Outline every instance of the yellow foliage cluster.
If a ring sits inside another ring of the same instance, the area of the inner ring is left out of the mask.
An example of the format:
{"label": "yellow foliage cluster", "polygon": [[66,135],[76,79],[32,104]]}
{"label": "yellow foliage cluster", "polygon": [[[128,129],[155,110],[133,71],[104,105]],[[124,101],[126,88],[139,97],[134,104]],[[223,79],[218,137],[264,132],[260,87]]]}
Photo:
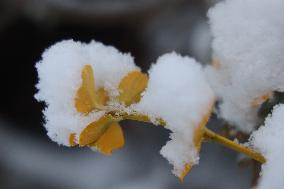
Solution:
{"label": "yellow foliage cluster", "polygon": [[[80,134],[78,142],[79,146],[85,146],[94,147],[100,152],[106,155],[110,155],[112,151],[121,148],[124,144],[124,138],[123,133],[121,127],[118,122],[118,120],[111,115],[106,113],[102,117],[86,126]],[[75,100],[75,106],[77,111],[81,113],[86,115],[91,112],[97,110],[102,110],[107,103],[109,99],[107,92],[104,88],[100,88],[96,90],[93,68],[89,65],[85,65],[82,71],[81,78],[82,76],[82,83],[80,87],[77,92]],[[129,73],[120,81],[119,88],[119,94],[117,98],[117,101],[127,106],[128,106],[139,101],[141,97],[141,94],[145,89],[147,87],[148,79],[147,75],[144,74],[139,71],[134,71]],[[72,146],[76,145],[75,134],[70,134],[70,145]]]}

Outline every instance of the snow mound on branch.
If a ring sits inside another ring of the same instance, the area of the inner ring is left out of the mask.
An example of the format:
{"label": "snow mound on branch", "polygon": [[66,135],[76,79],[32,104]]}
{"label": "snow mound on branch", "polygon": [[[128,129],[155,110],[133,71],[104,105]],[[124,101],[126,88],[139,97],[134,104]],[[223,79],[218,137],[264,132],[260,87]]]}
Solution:
{"label": "snow mound on branch", "polygon": [[109,95],[113,95],[118,94],[117,88],[121,79],[129,72],[135,70],[139,70],[139,68],[135,66],[133,59],[130,55],[121,53],[115,48],[110,46],[106,46],[101,43],[92,41],[88,44],[69,40],[59,42],[45,50],[42,56],[42,60],[37,63],[36,66],[38,73],[39,81],[37,85],[38,92],[35,96],[37,100],[44,101],[47,106],[45,110],[43,111],[45,119],[45,127],[50,138],[60,144],[69,145],[69,135],[72,133],[79,133],[85,126],[101,117],[105,112],[93,112],[87,115],[83,115],[77,112],[75,108],[74,101],[76,93],[82,82],[81,75],[82,68],[87,64],[91,65],[94,69],[94,75],[96,86],[96,88],[104,87],[108,92]]}
{"label": "snow mound on branch", "polygon": [[193,143],[194,131],[199,125],[201,121],[211,110],[214,99],[214,95],[205,78],[201,65],[197,63],[194,59],[187,57],[183,57],[175,53],[171,53],[161,56],[155,65],[154,63],[149,71],[149,81],[148,86],[140,102],[135,107],[136,110],[153,118],[162,118],[167,122],[165,127],[172,131],[171,140],[161,149],[161,153],[174,167],[173,173],[178,176],[179,176],[186,164],[190,163],[194,164],[198,163],[199,157],[196,148]]}
{"label": "snow mound on branch", "polygon": [[284,104],[275,106],[273,110],[272,115],[268,116],[265,121],[265,125],[261,127],[256,131],[252,135],[250,141],[251,145],[265,156],[267,161],[262,167],[262,175],[259,184],[258,189],[271,189],[269,188],[278,189],[283,188],[284,162],[283,164],[284,150]]}
{"label": "snow mound on branch", "polygon": [[207,73],[212,86],[217,94],[221,99],[220,116],[238,126],[239,129],[245,132],[251,132],[254,128],[258,121],[257,114],[260,105],[265,99],[269,98],[269,94],[273,91],[284,91],[284,84],[283,86],[284,77],[284,0],[227,0],[217,4],[214,8],[210,9],[208,14],[210,22],[213,38],[213,54],[215,61],[215,66],[207,67]]}

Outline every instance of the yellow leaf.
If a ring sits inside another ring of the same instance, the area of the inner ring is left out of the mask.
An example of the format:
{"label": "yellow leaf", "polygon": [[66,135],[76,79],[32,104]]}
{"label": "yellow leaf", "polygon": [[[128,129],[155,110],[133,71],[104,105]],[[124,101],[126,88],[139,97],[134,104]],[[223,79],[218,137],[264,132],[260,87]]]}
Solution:
{"label": "yellow leaf", "polygon": [[98,104],[101,105],[105,105],[109,99],[109,98],[106,91],[105,92],[104,88],[99,88],[96,93],[97,101]]}
{"label": "yellow leaf", "polygon": [[71,133],[69,137],[69,144],[71,147],[76,145],[76,142],[75,133]]}
{"label": "yellow leaf", "polygon": [[98,140],[98,141],[90,145],[91,147],[95,147],[98,151],[105,155],[111,155],[113,150],[114,150],[118,149],[124,146],[124,139],[123,132],[120,126],[117,122],[116,122],[112,124],[107,130]]}
{"label": "yellow leaf", "polygon": [[88,113],[93,110],[96,104],[95,85],[95,84],[92,67],[90,65],[86,65],[83,69],[81,75],[82,80],[82,84],[80,88],[78,89],[76,98],[75,99],[75,106],[78,112],[84,113]]}
{"label": "yellow leaf", "polygon": [[107,115],[105,115],[98,120],[89,124],[80,134],[79,141],[79,145],[81,146],[85,146],[95,142],[103,135],[112,124],[114,121],[111,116]]}
{"label": "yellow leaf", "polygon": [[[195,128],[193,140],[193,143],[198,154],[200,152],[201,146],[203,141],[204,129],[210,117],[212,110],[213,102],[211,106],[210,105],[210,110],[208,112],[202,119],[196,128]],[[184,178],[188,173],[191,169],[193,165],[192,163],[188,163],[186,164],[185,164],[184,168],[181,172],[179,176],[178,176],[181,181],[183,181]]]}
{"label": "yellow leaf", "polygon": [[84,113],[86,114],[90,112],[96,108],[98,108],[103,105],[105,105],[108,99],[108,97],[106,91],[102,88],[100,88],[97,92],[95,89],[95,83],[93,71],[91,65],[85,65],[82,70],[81,76],[82,78],[82,84],[80,88],[78,89],[77,94],[75,100],[75,106],[78,112]]}
{"label": "yellow leaf", "polygon": [[178,177],[179,177],[180,181],[183,181],[184,179],[184,178],[192,168],[193,164],[192,163],[189,163],[185,164],[185,165],[182,171]]}
{"label": "yellow leaf", "polygon": [[140,98],[141,98],[141,94],[145,89],[147,87],[148,79],[147,75],[144,74],[139,71],[134,71],[127,74],[121,81],[119,85],[119,90],[120,94],[118,98],[118,100],[128,106],[132,104],[133,103],[139,102]]}

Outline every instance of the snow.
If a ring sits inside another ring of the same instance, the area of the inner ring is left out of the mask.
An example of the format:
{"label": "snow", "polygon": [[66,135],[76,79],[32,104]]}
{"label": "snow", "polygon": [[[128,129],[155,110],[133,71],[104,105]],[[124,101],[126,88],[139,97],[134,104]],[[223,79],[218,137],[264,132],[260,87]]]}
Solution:
{"label": "snow", "polygon": [[213,58],[218,62],[217,66],[209,66],[206,71],[211,85],[222,102],[220,106],[220,116],[235,125],[243,132],[251,132],[258,123],[257,113],[261,103],[270,97],[272,91],[283,91],[284,87],[283,83],[284,77],[284,43],[282,39],[284,39],[284,0],[227,0],[218,4],[210,9],[208,14],[213,38]]}
{"label": "snow", "polygon": [[250,143],[255,149],[259,151],[266,157],[267,161],[262,167],[261,178],[257,189],[266,189],[273,188],[277,189],[279,188],[283,188],[283,183],[284,165],[283,161],[284,151],[284,104],[282,104],[274,107],[272,114],[266,118],[264,126],[261,127],[251,135]]}
{"label": "snow", "polygon": [[45,50],[40,61],[36,65],[38,73],[39,81],[37,85],[38,92],[35,96],[38,101],[43,101],[47,106],[43,112],[45,119],[45,127],[48,133],[48,136],[59,144],[69,145],[69,135],[76,132],[78,135],[85,126],[101,117],[105,113],[102,111],[96,112],[92,112],[87,115],[83,115],[76,111],[74,104],[75,95],[82,82],[81,76],[81,72],[84,65],[88,64],[93,67],[96,86],[96,88],[103,87],[107,90],[108,94],[113,96],[118,93],[117,89],[120,81],[128,72],[139,69],[134,63],[133,58],[128,54],[121,53],[115,48],[110,46],[106,46],[101,43],[92,41],[88,44],[69,40],[59,42]]}
{"label": "snow", "polygon": [[185,164],[189,163],[198,164],[199,157],[193,142],[194,131],[201,121],[211,110],[214,100],[214,95],[205,78],[201,65],[197,63],[194,59],[187,57],[183,57],[173,52],[162,56],[157,61],[155,65],[154,63],[149,71],[149,81],[148,86],[140,102],[134,106],[134,109],[145,114],[154,119],[163,118],[166,122],[166,128],[172,130],[171,139],[161,150],[161,153],[174,167],[173,173],[178,176],[184,168]]}

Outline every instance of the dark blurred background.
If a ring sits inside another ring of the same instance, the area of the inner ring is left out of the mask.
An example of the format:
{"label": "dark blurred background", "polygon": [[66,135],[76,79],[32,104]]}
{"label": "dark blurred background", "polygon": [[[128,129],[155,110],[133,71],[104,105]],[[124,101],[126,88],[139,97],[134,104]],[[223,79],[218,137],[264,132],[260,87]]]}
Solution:
{"label": "dark blurred background", "polygon": [[[93,39],[100,41],[108,45],[112,45],[124,52],[129,52],[135,57],[136,63],[146,71],[149,67],[161,54],[175,50],[184,55],[191,55],[204,64],[210,62],[210,34],[206,16],[208,8],[215,4],[218,0],[41,0],[0,0],[0,59],[1,63],[0,76],[1,91],[0,102],[0,189],[31,189],[35,188],[52,189],[161,189],[185,188],[196,189],[249,189],[252,176],[250,167],[242,168],[236,163],[239,157],[236,153],[214,144],[205,144],[202,149],[200,165],[194,167],[183,183],[171,174],[171,165],[159,155],[159,151],[168,139],[169,132],[161,128],[134,122],[126,122],[122,124],[125,131],[126,146],[109,157],[103,156],[88,149],[60,147],[49,139],[42,124],[43,120],[41,112],[44,106],[36,102],[33,96],[36,91],[37,74],[34,65],[41,58],[41,54],[45,48],[60,40],[74,38],[72,39],[87,42]],[[212,119],[210,128],[219,124]]]}

